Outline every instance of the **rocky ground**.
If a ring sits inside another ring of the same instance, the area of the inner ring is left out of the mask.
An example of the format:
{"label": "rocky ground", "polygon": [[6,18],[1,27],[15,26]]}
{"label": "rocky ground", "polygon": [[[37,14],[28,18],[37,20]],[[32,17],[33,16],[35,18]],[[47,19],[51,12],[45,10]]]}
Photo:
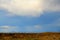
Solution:
{"label": "rocky ground", "polygon": [[60,33],[53,32],[55,33],[49,32],[45,32],[47,33],[0,33],[0,40],[60,40]]}

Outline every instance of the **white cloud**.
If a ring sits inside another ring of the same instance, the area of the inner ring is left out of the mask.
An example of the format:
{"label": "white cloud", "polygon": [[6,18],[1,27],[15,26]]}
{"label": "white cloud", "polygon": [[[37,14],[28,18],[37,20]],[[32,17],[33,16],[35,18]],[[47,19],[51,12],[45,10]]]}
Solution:
{"label": "white cloud", "polygon": [[23,16],[36,16],[40,14],[42,14],[38,12],[42,11],[42,0],[39,2],[39,0],[9,0],[11,1],[5,0],[1,0],[0,7],[5,9],[9,11],[9,12],[13,12],[9,14],[13,14]]}
{"label": "white cloud", "polygon": [[0,32],[16,32],[16,31],[18,27],[12,26],[0,26]]}
{"label": "white cloud", "polygon": [[9,32],[7,33],[12,32],[37,32],[37,31],[42,29],[42,26],[38,25],[33,25],[35,26],[25,26],[23,29],[23,27],[11,26],[0,26],[0,32],[6,33]]}
{"label": "white cloud", "polygon": [[35,16],[33,17],[40,16],[43,12],[44,11],[48,10],[53,11],[60,11],[60,2],[59,4],[60,1],[58,0],[0,0],[0,8],[3,8],[9,11],[10,12],[12,12],[8,14],[12,14],[22,16]]}
{"label": "white cloud", "polygon": [[39,29],[41,29],[43,27],[39,25],[35,25],[34,28]]}
{"label": "white cloud", "polygon": [[33,25],[35,26],[29,26],[25,27],[26,32],[35,32],[42,29],[42,26],[38,25]]}
{"label": "white cloud", "polygon": [[60,0],[44,0],[44,10],[55,11],[60,11]]}

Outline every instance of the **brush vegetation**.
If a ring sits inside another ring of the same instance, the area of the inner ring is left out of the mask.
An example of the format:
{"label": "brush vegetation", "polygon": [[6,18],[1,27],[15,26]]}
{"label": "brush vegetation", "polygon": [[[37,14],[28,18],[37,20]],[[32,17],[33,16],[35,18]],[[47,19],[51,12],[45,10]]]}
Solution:
{"label": "brush vegetation", "polygon": [[53,32],[55,33],[50,32],[46,32],[44,33],[0,33],[0,40],[60,40],[60,33]]}

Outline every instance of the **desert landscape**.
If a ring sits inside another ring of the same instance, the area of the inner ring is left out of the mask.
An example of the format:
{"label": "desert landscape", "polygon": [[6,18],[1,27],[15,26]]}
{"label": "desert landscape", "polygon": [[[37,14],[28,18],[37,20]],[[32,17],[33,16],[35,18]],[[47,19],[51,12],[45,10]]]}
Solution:
{"label": "desert landscape", "polygon": [[42,33],[0,33],[0,40],[60,40],[60,33],[52,32],[46,32]]}

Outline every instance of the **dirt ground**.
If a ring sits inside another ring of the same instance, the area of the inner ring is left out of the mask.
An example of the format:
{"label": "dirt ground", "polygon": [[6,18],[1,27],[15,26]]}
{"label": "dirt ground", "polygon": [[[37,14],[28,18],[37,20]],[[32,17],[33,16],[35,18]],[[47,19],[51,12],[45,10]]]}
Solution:
{"label": "dirt ground", "polygon": [[47,33],[0,33],[0,40],[60,40],[60,33],[57,33],[53,32],[55,33],[49,32],[45,32]]}

